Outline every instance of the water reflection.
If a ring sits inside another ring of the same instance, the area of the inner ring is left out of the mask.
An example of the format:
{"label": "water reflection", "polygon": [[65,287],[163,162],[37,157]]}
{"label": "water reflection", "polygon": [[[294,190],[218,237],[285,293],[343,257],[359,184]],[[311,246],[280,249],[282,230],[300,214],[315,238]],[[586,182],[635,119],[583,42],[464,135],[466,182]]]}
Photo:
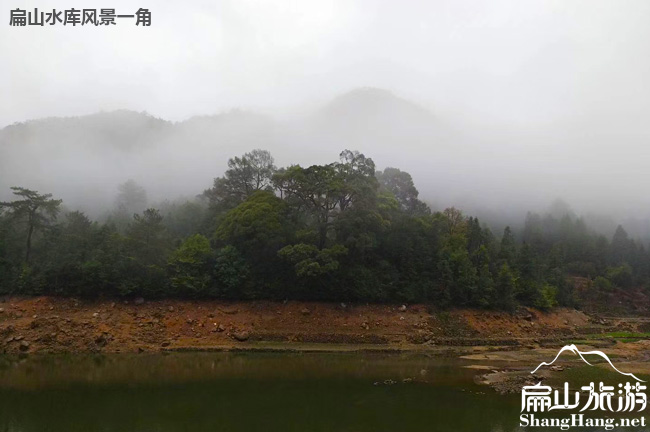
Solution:
{"label": "water reflection", "polygon": [[0,359],[0,431],[15,432],[71,432],[108,431],[112,432],[193,431],[298,431],[302,432],[335,431],[517,431],[519,404],[518,396],[503,397],[473,383],[473,370],[462,368],[460,361],[407,355],[329,354],[190,353],[165,355],[67,356],[32,357],[20,363],[10,359]]}

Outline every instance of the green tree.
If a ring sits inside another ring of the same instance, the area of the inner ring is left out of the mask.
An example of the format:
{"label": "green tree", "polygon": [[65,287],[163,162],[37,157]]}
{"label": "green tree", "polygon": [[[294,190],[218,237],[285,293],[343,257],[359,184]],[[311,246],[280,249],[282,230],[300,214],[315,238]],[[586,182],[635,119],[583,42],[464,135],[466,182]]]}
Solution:
{"label": "green tree", "polygon": [[159,271],[165,266],[171,247],[171,242],[166,229],[163,223],[163,217],[157,209],[150,208],[146,210],[141,214],[134,214],[132,222],[127,231],[127,238],[128,238],[132,255],[139,264],[145,266],[153,266],[150,270]]}
{"label": "green tree", "polygon": [[118,186],[118,194],[116,200],[116,206],[119,213],[126,215],[130,215],[141,212],[146,209],[147,203],[147,195],[146,190],[133,180],[130,179]]}
{"label": "green tree", "polygon": [[339,269],[340,264],[339,259],[347,254],[347,249],[341,245],[335,245],[330,248],[323,249],[319,249],[313,245],[303,244],[298,244],[283,247],[278,253],[279,256],[294,265],[296,275],[300,278],[314,278],[329,274]]}
{"label": "green tree", "polygon": [[510,266],[513,266],[515,263],[517,252],[516,244],[514,236],[510,227],[508,225],[504,230],[503,236],[500,244],[499,253],[498,257],[501,261],[506,263]]}
{"label": "green tree", "polygon": [[180,247],[173,252],[169,260],[168,269],[170,276],[170,284],[175,294],[184,293],[194,296],[203,296],[208,295],[213,283],[211,278],[213,262],[213,253],[208,239],[200,234],[196,234],[188,238],[182,243]]}
{"label": "green tree", "polygon": [[217,291],[221,297],[230,298],[253,298],[255,294],[247,291],[250,282],[251,273],[249,265],[239,252],[234,246],[227,246],[217,251],[214,272],[217,285]]}
{"label": "green tree", "polygon": [[630,239],[624,228],[620,225],[618,225],[612,239],[610,248],[611,262],[614,265],[620,265],[626,262],[630,263],[630,259],[633,254],[634,244],[633,240]]}
{"label": "green tree", "polygon": [[215,178],[212,188],[204,191],[204,195],[208,198],[213,207],[220,207],[231,208],[244,201],[253,193],[257,191],[272,189],[272,177],[276,170],[273,158],[269,152],[265,150],[257,149],[250,152],[246,153],[241,157],[235,157],[228,160],[228,168],[223,177]]}
{"label": "green tree", "polygon": [[413,215],[420,215],[429,214],[430,210],[426,204],[418,199],[419,193],[413,182],[411,175],[407,172],[394,168],[389,167],[381,171],[377,171],[376,176],[380,185],[380,191],[386,191],[392,194],[397,200],[401,210]]}
{"label": "green tree", "polygon": [[244,250],[255,252],[272,250],[273,255],[286,241],[287,232],[290,227],[286,212],[287,212],[286,204],[271,192],[267,191],[257,191],[246,200],[227,213],[216,230],[215,237],[224,244],[232,244]]}
{"label": "green tree", "polygon": [[508,265],[504,263],[499,270],[496,280],[495,287],[495,304],[498,308],[509,311],[514,311],[516,307],[515,295],[516,285],[516,280],[515,276]]}
{"label": "green tree", "polygon": [[15,196],[22,198],[11,202],[0,202],[0,207],[8,208],[10,220],[21,221],[27,224],[25,239],[25,263],[29,264],[32,250],[32,237],[35,231],[42,230],[49,226],[56,218],[59,212],[59,208],[62,201],[58,200],[52,199],[52,194],[40,194],[36,191],[20,187],[10,187]]}
{"label": "green tree", "polygon": [[359,207],[374,207],[378,184],[375,175],[374,161],[359,153],[346,150],[341,153],[341,162],[325,165],[316,165],[306,168],[295,165],[283,170],[278,171],[274,177],[274,183],[281,195],[295,211],[306,213],[318,236],[317,245],[319,249],[325,248],[330,232],[338,215],[354,206]]}

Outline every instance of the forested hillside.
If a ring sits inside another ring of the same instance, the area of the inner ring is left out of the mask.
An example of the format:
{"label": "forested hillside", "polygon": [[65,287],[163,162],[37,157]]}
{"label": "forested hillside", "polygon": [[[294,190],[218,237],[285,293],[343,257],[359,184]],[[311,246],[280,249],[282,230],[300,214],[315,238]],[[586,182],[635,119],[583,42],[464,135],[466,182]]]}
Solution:
{"label": "forested hillside", "polygon": [[518,304],[546,308],[558,305],[575,306],[578,300],[567,276],[579,276],[589,279],[587,290],[595,295],[617,289],[639,288],[648,282],[650,263],[648,253],[619,226],[612,239],[595,233],[578,217],[528,214],[522,231],[493,233],[476,218],[455,208],[433,213],[421,199],[409,173],[393,167],[378,171],[372,159],[356,151],[344,150],[337,162],[305,167],[298,165],[277,168],[269,151],[255,150],[229,160],[227,171],[195,199],[179,202],[167,201],[150,209],[146,191],[132,180],[123,184],[107,222],[94,221],[81,212],[64,209],[63,202],[42,191],[13,187],[14,199],[0,205],[0,293],[103,297],[131,296],[242,299],[294,299],[374,302],[428,302],[440,307],[459,306],[513,310]]}

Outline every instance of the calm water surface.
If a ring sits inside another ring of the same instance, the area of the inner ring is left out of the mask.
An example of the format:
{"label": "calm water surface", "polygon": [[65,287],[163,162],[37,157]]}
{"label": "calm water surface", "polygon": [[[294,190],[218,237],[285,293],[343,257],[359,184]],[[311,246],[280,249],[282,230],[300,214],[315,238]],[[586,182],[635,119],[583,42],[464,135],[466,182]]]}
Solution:
{"label": "calm water surface", "polygon": [[499,396],[486,387],[474,385],[473,377],[476,371],[462,367],[471,363],[419,356],[366,354],[271,354],[249,353],[180,353],[101,356],[55,356],[31,357],[21,362],[0,356],[0,432],[88,432],[92,431],[125,432],[189,431],[193,432],[262,431],[330,432],[397,431],[504,432],[518,430],[519,396]]}

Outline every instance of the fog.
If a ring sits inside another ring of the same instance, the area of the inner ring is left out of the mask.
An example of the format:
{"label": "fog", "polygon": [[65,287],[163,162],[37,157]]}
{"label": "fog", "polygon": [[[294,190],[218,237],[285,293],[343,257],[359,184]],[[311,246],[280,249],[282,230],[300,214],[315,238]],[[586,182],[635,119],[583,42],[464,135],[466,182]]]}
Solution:
{"label": "fog", "polygon": [[[415,2],[365,1],[274,2],[235,0],[168,2],[158,1],[139,5],[151,9],[153,26],[143,28],[125,20],[112,27],[16,27],[0,24],[0,144],[0,199],[10,198],[9,186],[24,186],[64,198],[66,205],[97,215],[114,203],[118,184],[132,178],[144,187],[152,201],[194,196],[210,186],[213,178],[223,173],[228,158],[256,148],[270,149],[278,166],[334,162],[342,149],[356,149],[373,158],[379,169],[392,165],[411,173],[423,199],[436,209],[454,205],[486,219],[521,220],[527,210],[544,211],[558,198],[568,203],[576,214],[588,215],[607,229],[622,221],[637,235],[650,236],[650,203],[647,197],[650,125],[650,56],[650,3],[643,1],[429,1]],[[71,2],[41,0],[38,8],[115,8],[120,13],[134,13],[133,3],[122,0]],[[5,5],[0,13],[8,18],[10,8],[23,5]]]}

